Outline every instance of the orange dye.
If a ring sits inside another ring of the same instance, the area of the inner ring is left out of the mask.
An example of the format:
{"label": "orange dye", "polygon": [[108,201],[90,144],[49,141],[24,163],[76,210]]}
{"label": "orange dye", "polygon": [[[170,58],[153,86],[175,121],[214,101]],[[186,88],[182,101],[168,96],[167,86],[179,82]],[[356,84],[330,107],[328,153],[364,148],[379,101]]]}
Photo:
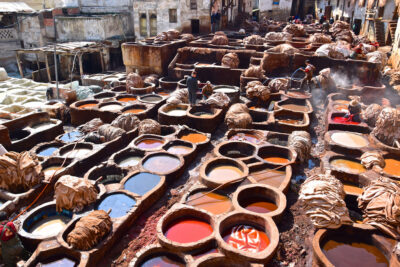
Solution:
{"label": "orange dye", "polygon": [[165,233],[165,235],[169,240],[180,243],[187,243],[196,242],[205,238],[211,235],[213,231],[211,225],[203,221],[195,219],[180,219],[170,225]]}
{"label": "orange dye", "polygon": [[343,183],[344,187],[344,191],[349,194],[354,194],[361,195],[363,193],[363,189],[357,186],[347,183]]}
{"label": "orange dye", "polygon": [[134,101],[137,99],[134,97],[126,97],[118,99],[118,101],[123,102],[127,102]]}
{"label": "orange dye", "polygon": [[161,91],[157,93],[160,95],[164,96],[168,96],[171,94],[168,92]]}
{"label": "orange dye", "polygon": [[130,109],[123,112],[124,113],[134,113],[135,114],[140,113],[145,111],[145,109]]}
{"label": "orange dye", "polygon": [[241,177],[243,174],[241,170],[235,166],[229,165],[219,165],[221,166],[216,166],[210,170],[210,171],[207,175],[210,179],[221,182],[227,182]]}
{"label": "orange dye", "polygon": [[93,103],[88,103],[90,104],[85,104],[78,107],[78,108],[83,109],[93,108],[97,106],[97,104]]}
{"label": "orange dye", "polygon": [[348,106],[343,104],[338,104],[333,106],[335,110],[345,112],[349,111],[348,110]]}
{"label": "orange dye", "polygon": [[202,134],[196,133],[190,133],[186,135],[184,135],[179,139],[186,141],[188,141],[194,143],[201,143],[206,141],[208,137]]}
{"label": "orange dye", "polygon": [[186,204],[199,208],[206,210],[216,215],[221,214],[227,212],[231,209],[232,205],[230,199],[226,196],[215,193],[199,192],[188,197]]}
{"label": "orange dye", "polygon": [[391,159],[385,159],[385,165],[384,169],[383,169],[385,173],[396,176],[400,176],[400,162],[399,160]]}
{"label": "orange dye", "polygon": [[273,211],[277,209],[277,207],[275,204],[260,198],[254,198],[253,200],[249,201],[244,201],[243,205],[241,204],[244,208],[250,211],[258,213],[268,213]]}
{"label": "orange dye", "polygon": [[333,102],[337,103],[347,105],[351,102],[347,100],[336,100]]}
{"label": "orange dye", "polygon": [[143,149],[153,149],[158,148],[162,146],[164,142],[162,140],[154,139],[142,139],[137,145],[138,148]]}
{"label": "orange dye", "polygon": [[254,253],[260,252],[266,249],[270,243],[269,239],[265,232],[257,229],[252,226],[246,225],[236,225],[223,234],[223,237],[226,243],[235,248],[244,251]]}
{"label": "orange dye", "polygon": [[285,104],[281,106],[282,108],[295,111],[300,112],[308,112],[309,110],[309,108],[307,106],[294,104]]}
{"label": "orange dye", "polygon": [[335,159],[330,162],[330,165],[336,168],[337,169],[348,172],[353,173],[359,174],[365,172],[366,170],[363,165],[355,161],[343,159]]}
{"label": "orange dye", "polygon": [[265,161],[278,164],[286,164],[290,162],[287,158],[277,157],[267,157],[263,158]]}
{"label": "orange dye", "polygon": [[279,188],[283,182],[286,177],[286,173],[284,171],[268,169],[267,169],[260,171],[249,174],[259,183],[270,185],[276,188]]}

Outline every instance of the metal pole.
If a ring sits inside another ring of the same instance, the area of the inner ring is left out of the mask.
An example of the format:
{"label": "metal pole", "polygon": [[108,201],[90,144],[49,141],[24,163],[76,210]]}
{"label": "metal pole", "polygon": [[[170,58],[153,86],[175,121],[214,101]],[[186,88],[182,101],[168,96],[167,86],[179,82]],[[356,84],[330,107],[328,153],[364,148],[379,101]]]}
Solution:
{"label": "metal pole", "polygon": [[55,75],[56,83],[57,99],[60,99],[59,85],[58,76],[58,66],[56,50],[57,35],[56,26],[56,15],[54,18],[54,57]]}

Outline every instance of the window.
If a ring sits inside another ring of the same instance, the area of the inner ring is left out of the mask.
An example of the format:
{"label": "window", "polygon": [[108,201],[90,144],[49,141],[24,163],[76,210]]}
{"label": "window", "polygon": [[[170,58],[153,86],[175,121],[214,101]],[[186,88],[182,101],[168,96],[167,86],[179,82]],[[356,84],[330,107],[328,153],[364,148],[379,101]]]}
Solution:
{"label": "window", "polygon": [[146,13],[145,15],[144,13],[140,15],[140,24],[139,22],[140,28],[140,35],[143,36],[147,36],[147,20]]}
{"label": "window", "polygon": [[340,0],[337,0],[337,5],[339,8],[340,2]]}
{"label": "window", "polygon": [[349,9],[351,1],[349,0],[347,6]]}
{"label": "window", "polygon": [[190,0],[190,9],[193,10],[197,10],[197,0]]}
{"label": "window", "polygon": [[153,13],[150,17],[150,36],[156,36],[157,34],[157,16],[154,14]]}
{"label": "window", "polygon": [[177,23],[177,9],[169,9],[169,22],[172,23]]}

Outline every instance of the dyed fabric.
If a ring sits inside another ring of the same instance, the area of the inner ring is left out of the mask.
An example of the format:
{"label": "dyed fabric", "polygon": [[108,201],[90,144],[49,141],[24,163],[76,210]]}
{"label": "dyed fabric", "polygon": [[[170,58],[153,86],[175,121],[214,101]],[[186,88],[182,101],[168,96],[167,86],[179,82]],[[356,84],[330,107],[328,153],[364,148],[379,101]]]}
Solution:
{"label": "dyed fabric", "polygon": [[238,225],[234,226],[228,234],[224,235],[224,239],[228,244],[237,249],[248,252],[255,253],[260,252],[266,249],[270,243],[268,236],[262,231],[260,231],[251,226],[245,225]]}
{"label": "dyed fabric", "polygon": [[1,240],[5,242],[9,241],[10,240],[16,236],[17,231],[13,222],[7,222],[5,221],[0,223],[0,233],[2,233],[4,229],[5,226],[7,226],[4,233],[1,237]]}

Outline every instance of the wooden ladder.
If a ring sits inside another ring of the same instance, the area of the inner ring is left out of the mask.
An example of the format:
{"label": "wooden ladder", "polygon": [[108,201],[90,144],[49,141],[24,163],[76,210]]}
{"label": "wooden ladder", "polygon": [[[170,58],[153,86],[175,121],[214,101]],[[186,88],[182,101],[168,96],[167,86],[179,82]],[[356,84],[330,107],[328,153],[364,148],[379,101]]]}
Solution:
{"label": "wooden ladder", "polygon": [[375,38],[377,42],[378,42],[380,46],[384,46],[385,45],[385,41],[384,26],[383,22],[379,20],[375,20],[374,22]]}

